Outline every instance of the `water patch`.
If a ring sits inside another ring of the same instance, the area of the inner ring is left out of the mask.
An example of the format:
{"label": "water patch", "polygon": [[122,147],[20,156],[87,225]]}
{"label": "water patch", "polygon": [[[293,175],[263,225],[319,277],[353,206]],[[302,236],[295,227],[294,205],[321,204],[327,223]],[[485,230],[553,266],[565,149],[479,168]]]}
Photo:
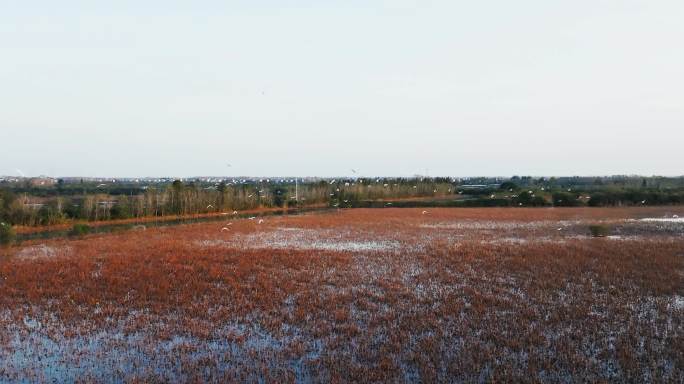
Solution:
{"label": "water patch", "polygon": [[680,223],[684,224],[684,218],[676,217],[673,217],[669,218],[643,218],[638,221],[647,222],[653,222],[672,223]]}
{"label": "water patch", "polygon": [[39,244],[37,245],[31,246],[23,248],[16,253],[15,256],[16,258],[26,260],[33,260],[46,258],[50,258],[69,255],[71,252],[71,247],[66,246],[60,247],[50,246],[43,244]]}

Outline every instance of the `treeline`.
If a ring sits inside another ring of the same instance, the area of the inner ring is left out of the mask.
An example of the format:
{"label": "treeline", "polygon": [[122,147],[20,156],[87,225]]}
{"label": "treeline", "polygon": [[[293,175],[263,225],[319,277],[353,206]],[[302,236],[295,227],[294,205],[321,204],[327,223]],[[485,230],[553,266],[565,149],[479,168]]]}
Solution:
{"label": "treeline", "polygon": [[[361,178],[311,181],[304,183],[261,181],[250,181],[209,183],[198,181],[177,181],[142,186],[91,184],[71,184],[57,183],[54,187],[39,187],[40,193],[31,193],[23,186],[0,185],[0,221],[13,225],[35,226],[56,224],[72,220],[81,221],[94,221],[166,216],[175,215],[179,216],[269,208],[285,208],[318,206],[341,207],[474,207],[615,206],[662,205],[684,204],[684,184],[677,188],[680,178],[593,178],[549,178],[514,177],[506,180],[488,178],[466,179],[432,178]],[[629,186],[620,187],[619,182]]]}
{"label": "treeline", "polygon": [[440,179],[421,180],[405,179],[349,179],[300,184],[251,183],[243,184],[222,183],[207,186],[200,183],[176,181],[165,185],[158,185],[139,190],[137,194],[87,193],[75,196],[71,190],[68,194],[54,196],[52,191],[37,196],[0,188],[0,220],[13,225],[35,226],[56,224],[71,220],[95,221],[176,215],[180,216],[268,208],[286,208],[325,205],[335,207],[361,200],[418,197],[442,196],[454,193],[455,187],[446,180]]}

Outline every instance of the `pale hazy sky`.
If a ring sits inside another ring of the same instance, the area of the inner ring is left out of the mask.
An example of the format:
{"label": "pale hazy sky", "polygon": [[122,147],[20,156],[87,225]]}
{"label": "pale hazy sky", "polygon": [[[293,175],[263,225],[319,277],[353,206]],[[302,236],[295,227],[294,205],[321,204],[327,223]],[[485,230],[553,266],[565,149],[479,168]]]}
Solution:
{"label": "pale hazy sky", "polygon": [[430,175],[517,175],[684,174],[684,0],[630,0],[350,1],[7,1],[0,2],[0,174],[67,176],[318,175],[350,175],[352,167],[364,175],[408,176],[429,170]]}

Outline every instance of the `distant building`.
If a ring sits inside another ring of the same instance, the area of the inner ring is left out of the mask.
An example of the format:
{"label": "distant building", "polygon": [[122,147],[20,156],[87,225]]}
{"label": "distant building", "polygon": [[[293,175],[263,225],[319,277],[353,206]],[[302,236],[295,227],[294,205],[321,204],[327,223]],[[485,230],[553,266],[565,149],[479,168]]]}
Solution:
{"label": "distant building", "polygon": [[35,187],[46,186],[51,186],[56,184],[57,183],[57,179],[46,177],[35,177],[37,178],[33,178],[29,179],[29,181],[30,185]]}

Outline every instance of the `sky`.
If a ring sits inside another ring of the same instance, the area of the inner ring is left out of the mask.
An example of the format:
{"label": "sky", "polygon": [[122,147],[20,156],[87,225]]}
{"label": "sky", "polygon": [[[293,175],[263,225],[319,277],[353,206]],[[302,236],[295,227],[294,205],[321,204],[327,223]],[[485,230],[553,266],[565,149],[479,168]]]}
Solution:
{"label": "sky", "polygon": [[609,175],[613,174],[684,175],[684,3],[680,0],[607,0],[359,1],[257,1],[5,1],[0,2],[0,175],[120,177],[167,176],[352,176],[352,169],[365,176],[412,176]]}

